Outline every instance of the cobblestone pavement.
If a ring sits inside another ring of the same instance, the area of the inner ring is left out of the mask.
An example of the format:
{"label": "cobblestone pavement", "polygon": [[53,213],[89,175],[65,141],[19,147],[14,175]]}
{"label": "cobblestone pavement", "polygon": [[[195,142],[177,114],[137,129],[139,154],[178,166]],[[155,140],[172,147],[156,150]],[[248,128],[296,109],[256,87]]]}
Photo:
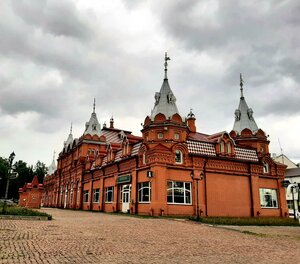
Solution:
{"label": "cobblestone pavement", "polygon": [[42,210],[53,215],[54,221],[0,220],[0,263],[248,263],[299,263],[300,257],[300,228],[294,227],[265,227],[238,228],[238,232],[230,227],[215,227],[187,221],[179,220],[141,218],[118,215],[56,209],[44,209]]}

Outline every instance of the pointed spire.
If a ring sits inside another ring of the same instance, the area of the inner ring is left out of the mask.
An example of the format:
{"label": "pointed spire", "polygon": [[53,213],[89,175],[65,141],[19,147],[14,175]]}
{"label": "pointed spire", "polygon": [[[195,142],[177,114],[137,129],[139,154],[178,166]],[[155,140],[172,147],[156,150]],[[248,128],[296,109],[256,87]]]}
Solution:
{"label": "pointed spire", "polygon": [[67,139],[64,143],[65,148],[66,147],[73,142],[72,127],[72,123],[71,121],[70,132]]}
{"label": "pointed spire", "polygon": [[87,122],[86,123],[85,128],[84,135],[88,135],[86,134],[92,135],[90,136],[96,135],[100,136],[102,134],[101,129],[101,127],[98,121],[97,116],[95,110],[96,105],[96,101],[94,97],[93,107],[93,111],[91,115],[90,120]]}
{"label": "pointed spire", "polygon": [[167,76],[167,69],[168,65],[167,61],[170,60],[171,60],[170,57],[167,56],[167,52],[165,52],[165,60],[164,67],[165,75],[164,79],[167,80],[168,79]]}
{"label": "pointed spire", "polygon": [[235,120],[233,130],[240,134],[242,130],[246,128],[250,129],[254,134],[258,129],[258,127],[254,119],[253,114],[253,109],[249,108],[244,97],[243,92],[243,86],[244,82],[242,76],[242,74],[240,74],[240,85],[241,95],[238,109],[235,110]]}
{"label": "pointed spire", "polygon": [[241,94],[241,98],[244,98],[243,93],[243,85],[244,81],[243,80],[241,72],[240,74],[240,86]]}
{"label": "pointed spire", "polygon": [[54,151],[52,163],[51,164],[48,168],[48,170],[47,175],[51,175],[55,172],[56,168],[55,157],[56,152]]}
{"label": "pointed spire", "polygon": [[70,130],[70,134],[72,134],[72,121],[71,123]]}
{"label": "pointed spire", "polygon": [[167,61],[171,59],[167,56],[167,53],[165,53],[165,59],[164,68],[165,74],[162,86],[161,87],[160,92],[156,92],[155,95],[155,102],[153,110],[151,112],[151,117],[150,115],[151,120],[154,120],[155,116],[160,113],[165,115],[167,119],[172,117],[175,113],[179,114],[176,104],[176,98],[173,93],[170,87],[167,76],[167,68],[168,64]]}

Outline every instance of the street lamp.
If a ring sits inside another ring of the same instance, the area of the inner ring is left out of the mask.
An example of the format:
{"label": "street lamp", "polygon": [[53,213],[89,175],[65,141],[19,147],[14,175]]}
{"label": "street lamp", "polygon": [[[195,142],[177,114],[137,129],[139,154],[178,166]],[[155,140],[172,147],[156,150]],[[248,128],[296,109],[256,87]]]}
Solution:
{"label": "street lamp", "polygon": [[12,166],[14,158],[15,158],[15,154],[16,153],[12,152],[9,157],[8,161],[9,163],[7,179],[6,186],[4,201],[2,213],[5,214],[7,210],[7,201],[8,195],[9,183],[10,179],[17,177],[17,174],[13,172],[13,166]]}
{"label": "street lamp", "polygon": [[203,180],[204,178],[204,173],[202,172],[200,173],[200,177],[195,177],[194,173],[192,171],[190,175],[192,179],[196,181],[196,218],[198,221],[200,217],[199,210],[199,200],[198,185],[199,180]]}

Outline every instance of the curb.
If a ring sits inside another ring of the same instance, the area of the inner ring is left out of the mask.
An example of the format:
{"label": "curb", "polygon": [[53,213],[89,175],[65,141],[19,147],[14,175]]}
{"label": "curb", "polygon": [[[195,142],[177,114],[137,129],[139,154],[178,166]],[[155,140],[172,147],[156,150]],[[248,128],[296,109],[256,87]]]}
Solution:
{"label": "curb", "polygon": [[0,219],[13,220],[35,220],[48,221],[48,217],[46,216],[30,216],[14,215],[0,215]]}

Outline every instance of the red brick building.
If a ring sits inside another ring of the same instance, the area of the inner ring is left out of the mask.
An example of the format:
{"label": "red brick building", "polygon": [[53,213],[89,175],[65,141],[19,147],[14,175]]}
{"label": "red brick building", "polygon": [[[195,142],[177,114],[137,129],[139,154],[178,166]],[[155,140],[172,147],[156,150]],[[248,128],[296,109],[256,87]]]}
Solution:
{"label": "red brick building", "polygon": [[142,137],[134,136],[128,131],[114,128],[114,119],[110,119],[110,126],[101,128],[96,116],[95,107],[82,136],[74,140],[71,131],[62,151],[59,155],[57,169],[53,174],[46,177],[44,182],[45,190],[43,197],[44,206],[111,212],[120,211],[135,214],[160,215],[246,216],[287,216],[285,189],[281,186],[284,176],[285,166],[272,160],[268,148],[269,142],[264,131],[259,129],[254,119],[252,109],[248,107],[243,94],[243,86],[242,77],[240,87],[241,93],[239,106],[235,113],[233,130],[229,133],[224,131],[211,135],[204,134],[196,131],[196,119],[191,110],[187,117],[180,115],[176,105],[176,99],[170,87],[167,76],[167,55],[165,61],[165,76],[159,93],[155,93],[155,103],[150,115],[145,118],[142,131]]}
{"label": "red brick building", "polygon": [[19,206],[30,208],[40,208],[41,204],[41,200],[43,191],[44,191],[43,184],[39,184],[37,175],[36,177],[35,175],[31,183],[26,183],[23,188],[19,188]]}

